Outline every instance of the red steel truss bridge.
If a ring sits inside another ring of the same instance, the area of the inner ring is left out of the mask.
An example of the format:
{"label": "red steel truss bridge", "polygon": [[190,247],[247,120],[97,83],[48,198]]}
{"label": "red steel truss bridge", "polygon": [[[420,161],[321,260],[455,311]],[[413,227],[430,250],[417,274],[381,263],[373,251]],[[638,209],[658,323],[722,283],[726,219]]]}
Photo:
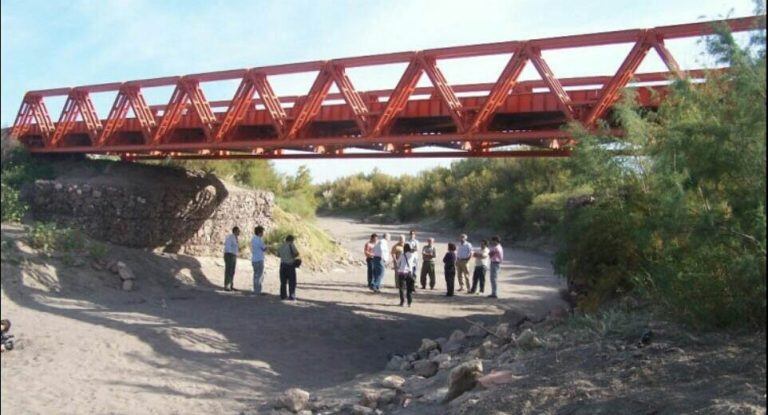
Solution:
{"label": "red steel truss bridge", "polygon": [[[727,25],[733,33],[757,29],[759,16],[725,20],[549,38],[452,47],[298,63],[65,88],[30,91],[24,97],[11,133],[34,153],[77,153],[118,155],[124,159],[181,158],[277,158],[470,157],[566,157],[575,141],[560,127],[574,119],[589,127],[607,115],[625,87],[636,88],[640,107],[655,108],[673,78],[704,79],[704,70],[682,70],[666,46],[665,40],[713,35],[717,25]],[[542,51],[562,49],[573,50],[616,44],[634,45],[614,75],[567,78],[557,78],[541,55]],[[487,79],[498,79],[491,83],[450,85],[437,63],[444,60],[512,54],[500,74],[489,73]],[[390,90],[358,91],[344,70],[351,68],[379,66],[394,64],[408,64],[397,84]],[[302,73],[318,73],[306,96],[278,96],[270,85],[269,76]],[[208,101],[201,86],[227,80],[241,80],[235,94],[230,101]],[[668,72],[636,74],[637,68],[652,49],[667,66]],[[176,87],[166,105],[150,105],[142,93],[143,88]],[[108,116],[102,119],[96,111],[90,93],[117,92]],[[67,96],[57,123],[53,123],[43,100],[55,96]],[[542,80],[517,82],[528,61]],[[428,77],[432,87],[416,87],[423,73]],[[339,93],[329,93],[334,83]],[[657,83],[652,86],[639,86],[643,83]]]}

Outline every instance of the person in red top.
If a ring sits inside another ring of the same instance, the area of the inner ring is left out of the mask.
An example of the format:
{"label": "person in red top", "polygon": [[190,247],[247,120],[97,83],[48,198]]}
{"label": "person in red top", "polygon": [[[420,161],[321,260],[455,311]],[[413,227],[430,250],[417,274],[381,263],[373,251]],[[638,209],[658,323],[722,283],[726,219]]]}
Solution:
{"label": "person in red top", "polygon": [[379,236],[375,233],[370,236],[370,240],[365,244],[364,249],[364,254],[366,259],[367,271],[367,284],[369,288],[373,288],[372,284],[374,269],[373,271],[374,263],[374,247],[376,244]]}

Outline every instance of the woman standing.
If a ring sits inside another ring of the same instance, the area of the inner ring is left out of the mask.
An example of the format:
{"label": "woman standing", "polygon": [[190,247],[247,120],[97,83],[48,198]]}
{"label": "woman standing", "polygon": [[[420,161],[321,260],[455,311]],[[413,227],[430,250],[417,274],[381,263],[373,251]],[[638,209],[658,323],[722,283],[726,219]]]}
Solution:
{"label": "woman standing", "polygon": [[446,296],[454,296],[454,281],[456,274],[456,245],[452,243],[448,243],[448,250],[445,255],[443,259],[447,292]]}
{"label": "woman standing", "polygon": [[415,281],[415,277],[413,273],[413,269],[414,255],[409,244],[405,243],[403,247],[403,252],[400,256],[396,265],[398,280],[398,285],[400,297],[400,306],[404,306],[406,297],[409,308],[411,306],[412,300],[412,294],[414,290]]}

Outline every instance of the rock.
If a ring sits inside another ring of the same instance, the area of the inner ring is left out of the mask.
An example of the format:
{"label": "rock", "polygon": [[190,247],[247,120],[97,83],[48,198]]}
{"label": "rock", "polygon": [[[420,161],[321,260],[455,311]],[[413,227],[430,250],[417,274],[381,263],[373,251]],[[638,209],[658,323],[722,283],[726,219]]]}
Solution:
{"label": "rock", "polygon": [[277,408],[284,408],[295,413],[297,413],[305,408],[309,402],[310,396],[309,392],[303,390],[298,388],[291,388],[283,392],[283,394],[278,397],[277,404]]}
{"label": "rock", "polygon": [[444,369],[450,366],[451,361],[452,359],[450,355],[445,353],[442,353],[430,359],[432,361],[438,364],[438,368],[440,369]]}
{"label": "rock", "polygon": [[497,326],[495,334],[500,338],[503,339],[507,339],[511,336],[511,331],[508,323],[502,323]]}
{"label": "rock", "polygon": [[477,384],[478,379],[482,376],[483,370],[483,366],[481,360],[474,359],[461,364],[453,369],[450,373],[449,378],[449,389],[444,399],[444,402],[448,402],[456,398],[465,392],[474,388]]}
{"label": "rock", "polygon": [[396,355],[391,358],[386,367],[386,370],[394,371],[401,370],[402,367],[404,363],[409,363],[402,357]]}
{"label": "rock", "polygon": [[515,309],[509,309],[504,312],[501,318],[502,321],[508,323],[510,327],[516,327],[524,321],[529,319],[528,316]]}
{"label": "rock", "polygon": [[325,413],[341,414],[360,415],[364,415],[375,414],[377,410],[358,404],[346,403],[340,407],[337,411],[329,412],[322,412]]}
{"label": "rock", "polygon": [[411,353],[406,356],[406,358],[409,362],[413,362],[417,360],[419,360],[420,356],[419,356],[418,352],[414,352],[416,353]]}
{"label": "rock", "polygon": [[428,356],[426,357],[431,360],[433,358],[440,354],[440,351],[436,349],[430,351]]}
{"label": "rock", "polygon": [[478,379],[478,383],[484,387],[488,388],[499,385],[506,384],[510,383],[518,379],[512,372],[508,371],[497,371],[481,377]]}
{"label": "rock", "polygon": [[486,335],[487,333],[483,328],[483,326],[478,324],[473,324],[468,331],[467,334],[468,337],[481,337]]}
{"label": "rock", "polygon": [[115,274],[119,273],[118,272],[118,268],[117,263],[118,265],[118,261],[114,260],[112,260],[107,263],[106,268],[111,272]]}
{"label": "rock", "polygon": [[403,385],[405,383],[405,379],[399,376],[395,375],[389,375],[384,378],[381,382],[382,386],[389,389],[400,389]]}
{"label": "rock", "polygon": [[445,344],[445,345],[442,350],[447,353],[454,353],[460,351],[463,346],[464,345],[460,342],[456,342],[450,341]]}
{"label": "rock", "polygon": [[118,270],[118,274],[122,280],[134,280],[135,278],[134,274],[133,273],[129,267],[124,262],[120,261],[118,261],[116,265]]}
{"label": "rock", "polygon": [[96,260],[95,260],[91,262],[91,266],[94,270],[99,271],[100,271],[104,270],[104,266],[100,261]]}
{"label": "rock", "polygon": [[423,338],[425,339],[422,339],[421,345],[418,351],[421,352],[425,352],[429,353],[431,351],[439,348],[439,344],[433,340],[427,338]]}
{"label": "rock", "polygon": [[397,401],[397,392],[394,390],[385,390],[380,394],[377,407],[381,408]]}
{"label": "rock", "polygon": [[377,407],[381,395],[378,391],[367,389],[362,392],[361,397],[359,404],[373,409]]}
{"label": "rock", "polygon": [[125,291],[132,291],[134,287],[134,280],[123,280],[122,283],[122,290]]}
{"label": "rock", "polygon": [[487,340],[478,348],[480,356],[478,357],[486,359],[490,357],[494,352],[496,347],[492,341],[488,340]]}
{"label": "rock", "polygon": [[415,373],[420,376],[427,378],[434,376],[438,371],[440,365],[436,362],[425,360],[422,360],[414,362],[413,367]]}
{"label": "rock", "polygon": [[531,349],[542,346],[542,343],[531,329],[527,328],[517,337],[516,341],[518,346],[525,349]]}
{"label": "rock", "polygon": [[439,344],[440,350],[443,350],[444,346],[447,343],[447,339],[443,337],[441,337],[434,340]]}
{"label": "rock", "polygon": [[448,340],[450,342],[455,342],[453,343],[462,342],[465,340],[466,336],[464,332],[460,330],[455,330],[450,336]]}

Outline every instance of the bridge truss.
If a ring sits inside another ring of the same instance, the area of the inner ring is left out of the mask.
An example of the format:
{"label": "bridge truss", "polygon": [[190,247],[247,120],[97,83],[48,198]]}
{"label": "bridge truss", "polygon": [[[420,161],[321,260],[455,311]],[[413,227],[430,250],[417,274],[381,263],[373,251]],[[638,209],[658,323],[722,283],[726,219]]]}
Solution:
{"label": "bridge truss", "polygon": [[[10,133],[35,153],[79,153],[118,155],[125,159],[182,158],[375,158],[398,157],[560,157],[569,155],[574,140],[560,127],[573,120],[590,127],[607,114],[625,87],[636,87],[640,106],[652,108],[658,105],[673,78],[705,79],[704,70],[682,70],[666,46],[664,40],[712,35],[717,25],[724,25],[736,32],[756,29],[757,17],[741,18],[641,29],[453,47],[317,61],[64,88],[30,91],[25,95]],[[542,51],[604,46],[616,44],[634,45],[614,75],[558,79],[542,56]],[[494,83],[450,85],[438,65],[439,61],[506,54],[511,56]],[[406,69],[392,90],[358,91],[345,71],[350,68],[380,66],[406,63]],[[317,73],[309,91],[303,96],[277,96],[268,77],[299,73]],[[208,101],[202,85],[229,80],[241,80],[231,101]],[[639,65],[652,49],[668,67],[666,72],[636,74]],[[159,87],[175,88],[166,105],[149,105],[142,90]],[[97,112],[90,94],[114,92],[116,97],[107,117],[102,119]],[[53,122],[44,102],[46,97],[67,97],[57,122]],[[529,61],[542,79],[537,81],[518,81]],[[422,74],[428,78],[432,87],[416,87]],[[639,83],[657,83],[653,86],[639,87]],[[336,85],[338,93],[330,93],[332,85]]]}

